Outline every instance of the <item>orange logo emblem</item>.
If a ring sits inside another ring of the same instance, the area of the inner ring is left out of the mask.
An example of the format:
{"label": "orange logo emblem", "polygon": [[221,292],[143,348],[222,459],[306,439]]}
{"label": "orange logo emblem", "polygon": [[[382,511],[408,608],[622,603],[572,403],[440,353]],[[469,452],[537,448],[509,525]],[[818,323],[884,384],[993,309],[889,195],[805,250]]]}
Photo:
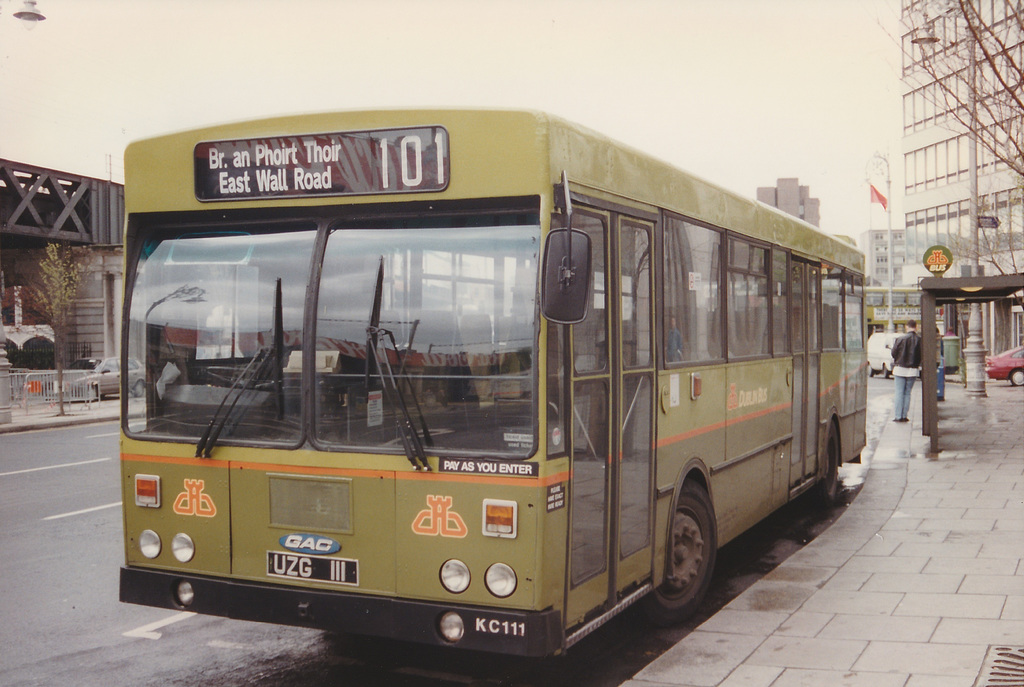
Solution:
{"label": "orange logo emblem", "polygon": [[453,499],[449,496],[442,496],[428,495],[426,498],[428,507],[417,514],[412,524],[413,531],[419,535],[464,538],[468,533],[468,529],[462,517],[451,509]]}
{"label": "orange logo emblem", "polygon": [[943,254],[942,250],[933,250],[926,262],[928,266],[942,266],[950,264],[948,258]]}
{"label": "orange logo emblem", "polygon": [[178,494],[173,505],[173,510],[176,514],[188,516],[215,517],[217,510],[211,497],[204,493],[205,480],[184,479],[184,491]]}

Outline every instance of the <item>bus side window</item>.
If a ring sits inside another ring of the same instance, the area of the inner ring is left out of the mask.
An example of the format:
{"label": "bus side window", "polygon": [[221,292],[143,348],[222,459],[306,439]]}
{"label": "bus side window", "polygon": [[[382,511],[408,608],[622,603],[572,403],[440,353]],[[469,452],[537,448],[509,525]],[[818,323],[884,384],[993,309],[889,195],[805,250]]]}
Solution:
{"label": "bus side window", "polygon": [[845,349],[851,351],[862,350],[864,346],[863,329],[863,277],[845,272],[845,300],[844,304],[845,326]]}
{"label": "bus side window", "polygon": [[589,234],[591,239],[592,263],[591,301],[586,317],[583,321],[573,326],[574,361],[576,372],[582,374],[597,373],[608,369],[608,340],[606,270],[605,239],[605,219],[585,214],[578,210],[573,219],[574,229],[579,229]]}
{"label": "bus side window", "polygon": [[773,353],[777,355],[785,355],[790,353],[789,332],[789,279],[788,254],[781,250],[775,249],[772,254],[772,285]]}
{"label": "bus side window", "polygon": [[842,270],[838,267],[832,266],[822,269],[822,329],[823,339],[822,343],[825,350],[840,350],[843,345],[843,320],[842,316],[843,298]]}
{"label": "bus side window", "polygon": [[724,351],[722,334],[723,324],[720,291],[722,275],[722,237],[721,232],[672,217],[667,217],[665,234],[664,297],[663,301],[665,328],[663,341],[665,362],[701,362],[724,359]]}
{"label": "bus side window", "polygon": [[729,316],[728,337],[729,358],[737,358],[767,355],[770,351],[769,326],[769,306],[768,249],[737,239],[730,239],[728,285]]}

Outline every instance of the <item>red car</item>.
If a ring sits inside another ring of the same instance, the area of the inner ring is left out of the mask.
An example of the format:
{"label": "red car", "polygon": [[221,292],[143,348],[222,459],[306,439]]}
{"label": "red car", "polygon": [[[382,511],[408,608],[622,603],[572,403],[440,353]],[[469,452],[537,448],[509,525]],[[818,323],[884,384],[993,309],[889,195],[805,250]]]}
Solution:
{"label": "red car", "polygon": [[1005,351],[997,355],[986,358],[986,373],[989,378],[995,380],[1008,380],[1014,386],[1024,385],[1024,346]]}

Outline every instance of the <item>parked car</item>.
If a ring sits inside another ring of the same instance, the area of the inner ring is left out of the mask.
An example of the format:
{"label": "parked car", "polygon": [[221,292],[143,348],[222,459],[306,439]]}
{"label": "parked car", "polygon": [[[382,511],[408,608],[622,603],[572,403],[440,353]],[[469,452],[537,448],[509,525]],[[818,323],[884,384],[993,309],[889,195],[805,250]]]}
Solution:
{"label": "parked car", "polygon": [[995,380],[1007,380],[1014,386],[1024,385],[1024,345],[986,358],[986,373],[989,378]]}
{"label": "parked car", "polygon": [[[69,366],[69,369],[92,369],[91,373],[85,376],[89,383],[96,385],[100,398],[111,395],[120,395],[120,358],[112,357],[104,359],[85,358],[77,360]],[[129,391],[132,396],[141,396],[144,391],[144,371],[140,362],[130,358],[128,362],[129,384]]]}
{"label": "parked car", "polygon": [[893,332],[877,332],[869,337],[867,344],[867,356],[870,375],[883,374],[887,378],[891,377],[893,362],[891,348],[900,334]]}

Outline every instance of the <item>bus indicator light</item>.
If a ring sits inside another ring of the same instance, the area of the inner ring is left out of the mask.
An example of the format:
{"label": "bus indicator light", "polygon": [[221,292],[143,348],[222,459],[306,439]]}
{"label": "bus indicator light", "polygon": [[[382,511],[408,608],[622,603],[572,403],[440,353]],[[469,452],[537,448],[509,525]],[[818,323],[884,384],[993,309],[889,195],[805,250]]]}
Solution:
{"label": "bus indicator light", "polygon": [[152,475],[144,475],[140,474],[135,476],[135,503],[137,506],[150,508],[159,508],[161,504],[160,499],[160,477]]}
{"label": "bus indicator light", "polygon": [[505,538],[515,538],[517,534],[517,502],[509,501],[490,499],[483,499],[483,534],[487,536]]}

